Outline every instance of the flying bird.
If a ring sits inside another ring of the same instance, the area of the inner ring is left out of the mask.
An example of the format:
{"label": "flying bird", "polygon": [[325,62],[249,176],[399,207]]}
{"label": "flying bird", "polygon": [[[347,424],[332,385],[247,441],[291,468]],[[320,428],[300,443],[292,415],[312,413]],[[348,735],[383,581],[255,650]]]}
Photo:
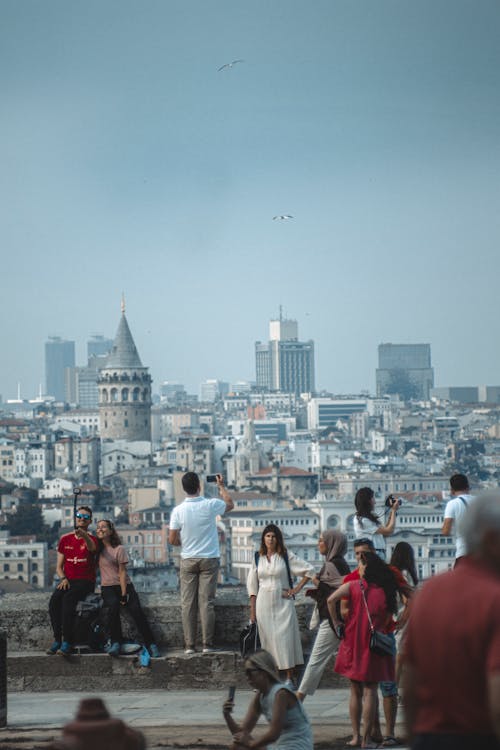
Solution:
{"label": "flying bird", "polygon": [[245,61],[241,59],[237,59],[223,65],[219,68],[218,67],[218,72],[219,72],[227,68],[231,68],[238,63],[241,63]]}
{"label": "flying bird", "polygon": [[273,220],[285,220],[291,219],[295,218],[291,215],[277,215],[273,217]]}

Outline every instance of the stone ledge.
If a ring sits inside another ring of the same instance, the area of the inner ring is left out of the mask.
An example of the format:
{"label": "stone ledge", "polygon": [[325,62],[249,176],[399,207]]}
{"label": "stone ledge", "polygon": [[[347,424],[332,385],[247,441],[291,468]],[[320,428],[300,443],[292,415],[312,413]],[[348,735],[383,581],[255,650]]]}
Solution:
{"label": "stone ledge", "polygon": [[[240,654],[230,650],[206,654],[195,654],[173,653],[152,660],[149,668],[141,667],[138,656],[121,656],[115,659],[105,654],[75,654],[66,658],[60,655],[48,656],[44,654],[9,654],[7,661],[7,678],[8,690],[12,692],[79,691],[95,691],[100,692],[161,689],[166,690],[186,690],[218,689],[234,685],[242,689],[248,689]],[[345,687],[345,680],[334,673],[328,664],[319,687]]]}
{"label": "stone ledge", "polygon": [[[35,653],[48,647],[53,640],[48,613],[48,604],[51,593],[31,593],[24,595],[9,594],[0,599],[0,630],[6,630],[9,650]],[[180,598],[178,593],[168,592],[164,594],[140,594],[141,603],[152,629],[157,645],[164,649],[183,649],[183,643]],[[239,650],[239,634],[248,621],[249,611],[247,593],[240,589],[234,591],[218,590],[215,611],[216,620],[215,629],[215,646],[228,647],[235,651]],[[303,646],[307,651],[313,634],[306,628],[313,604],[303,597],[295,603]],[[137,633],[125,610],[122,614],[123,633],[126,638],[137,639]]]}

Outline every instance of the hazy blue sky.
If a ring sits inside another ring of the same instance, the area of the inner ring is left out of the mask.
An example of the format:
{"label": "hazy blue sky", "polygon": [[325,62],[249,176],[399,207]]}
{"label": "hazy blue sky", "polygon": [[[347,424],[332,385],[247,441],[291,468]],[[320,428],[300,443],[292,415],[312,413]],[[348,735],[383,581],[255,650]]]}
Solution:
{"label": "hazy blue sky", "polygon": [[[230,380],[255,378],[254,341],[268,339],[268,322],[280,309],[299,321],[299,338],[316,340],[316,386],[338,392],[374,391],[378,343],[431,343],[436,385],[500,384],[500,325],[495,303],[500,271],[500,2],[494,0],[85,0],[3,0],[0,6],[0,217],[1,279],[0,394],[13,398],[19,380],[27,397],[44,381],[44,342],[49,334],[76,340],[78,364],[84,364],[86,338],[97,332],[113,337],[119,322],[121,291],[125,291],[128,320],[144,364],[150,366],[155,390],[163,379],[184,382],[193,393],[202,379],[214,377]],[[218,67],[240,57],[245,61],[219,72]],[[274,214],[293,214],[290,221],[273,221]]]}

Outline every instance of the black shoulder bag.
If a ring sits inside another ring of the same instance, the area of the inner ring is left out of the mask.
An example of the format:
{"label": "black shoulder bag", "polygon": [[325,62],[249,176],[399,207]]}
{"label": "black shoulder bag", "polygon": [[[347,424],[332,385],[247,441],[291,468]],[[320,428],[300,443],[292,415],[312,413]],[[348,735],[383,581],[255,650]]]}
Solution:
{"label": "black shoulder bag", "polygon": [[370,616],[362,582],[361,580],[359,581],[363,599],[367,614],[371,633],[370,635],[369,648],[374,653],[383,656],[394,656],[394,638],[388,634],[375,630]]}

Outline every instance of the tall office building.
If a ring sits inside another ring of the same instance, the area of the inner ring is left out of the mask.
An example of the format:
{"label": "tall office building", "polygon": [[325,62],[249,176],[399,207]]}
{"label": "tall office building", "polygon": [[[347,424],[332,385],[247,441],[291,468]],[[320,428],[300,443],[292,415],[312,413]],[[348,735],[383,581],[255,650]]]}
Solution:
{"label": "tall office building", "polygon": [[75,364],[75,342],[62,339],[56,336],[49,336],[48,340],[45,344],[45,364],[46,386],[46,394],[53,397],[58,401],[65,401],[65,372],[66,368],[74,368]]}
{"label": "tall office building", "polygon": [[428,400],[430,396],[430,390],[434,385],[434,373],[431,363],[431,351],[430,344],[394,344],[389,343],[378,345],[378,368],[376,372],[376,386],[377,396],[382,396],[388,394],[397,394],[404,400]]}
{"label": "tall office building", "polygon": [[100,356],[109,354],[113,345],[113,340],[105,337],[100,334],[94,334],[87,343],[87,358],[89,359],[94,356]]}
{"label": "tall office building", "polygon": [[280,319],[270,321],[269,334],[270,342],[264,343],[258,341],[255,345],[256,369],[256,382],[258,386],[270,390],[297,394],[314,392],[314,342],[310,340],[306,342],[298,341],[298,321],[283,319],[280,314]]}
{"label": "tall office building", "polygon": [[125,313],[125,305],[122,301],[122,314],[115,339],[111,350],[98,374],[100,429],[101,438],[121,439],[131,441],[151,441],[151,378],[147,368],[143,366],[129,328]]}

